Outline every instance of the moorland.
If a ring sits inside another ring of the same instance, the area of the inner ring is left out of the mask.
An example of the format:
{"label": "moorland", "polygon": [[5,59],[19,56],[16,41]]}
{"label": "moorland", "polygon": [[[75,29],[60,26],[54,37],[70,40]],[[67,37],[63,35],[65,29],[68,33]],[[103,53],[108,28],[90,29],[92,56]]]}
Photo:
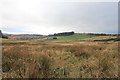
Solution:
{"label": "moorland", "polygon": [[26,40],[6,39],[0,38],[2,41],[2,72],[3,70],[2,77],[5,78],[116,78],[120,75],[118,75],[118,71],[119,65],[118,67],[119,59],[118,48],[119,38],[116,36],[91,36],[87,35],[73,34],[75,35],[65,36],[57,36],[56,35],[57,39],[48,39],[53,37],[49,36],[50,37],[44,37],[40,39]]}

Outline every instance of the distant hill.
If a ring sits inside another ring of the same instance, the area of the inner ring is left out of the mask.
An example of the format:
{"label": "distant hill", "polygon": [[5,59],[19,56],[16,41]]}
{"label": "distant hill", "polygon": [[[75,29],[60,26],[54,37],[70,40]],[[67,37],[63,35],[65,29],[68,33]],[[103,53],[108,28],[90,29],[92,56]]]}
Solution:
{"label": "distant hill", "polygon": [[47,37],[46,36],[39,34],[12,34],[2,33],[1,29],[0,32],[0,37],[2,38],[11,39],[22,40],[26,40],[39,39]]}
{"label": "distant hill", "polygon": [[[52,35],[48,35],[47,37],[47,35],[35,34],[10,34],[2,33],[1,29],[0,32],[0,37],[3,38],[9,39],[22,40],[29,40],[38,39],[44,41],[49,41],[49,40],[58,42],[71,41],[81,41],[83,39],[90,39],[88,40],[94,39],[91,41],[97,40],[92,38],[94,38],[98,36],[104,36],[102,37],[107,36],[115,36],[118,34],[112,34],[98,33],[76,33],[72,31],[70,32],[66,32],[56,33]],[[117,40],[119,39],[114,39]]]}
{"label": "distant hill", "polygon": [[9,39],[24,40],[28,40],[37,39],[45,38],[46,36],[38,34],[4,34],[7,35]]}
{"label": "distant hill", "polygon": [[[116,35],[108,34],[107,34],[103,36],[103,34],[85,34],[77,33],[72,34],[74,35],[65,36],[67,35],[63,36],[49,36],[45,38],[39,39],[38,40],[38,41],[47,42],[45,41],[50,42],[70,42],[83,41],[120,41],[120,37],[119,39]],[[101,35],[101,36],[100,37],[100,35]],[[57,39],[54,39],[55,38]]]}

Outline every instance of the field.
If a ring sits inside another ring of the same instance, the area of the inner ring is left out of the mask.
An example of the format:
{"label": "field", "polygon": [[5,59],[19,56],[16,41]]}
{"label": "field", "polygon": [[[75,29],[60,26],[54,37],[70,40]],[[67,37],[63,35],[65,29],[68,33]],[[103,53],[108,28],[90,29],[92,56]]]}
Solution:
{"label": "field", "polygon": [[119,76],[118,73],[118,61],[119,57],[118,52],[118,42],[120,41],[92,41],[95,40],[106,39],[113,38],[117,38],[114,36],[101,36],[97,37],[93,36],[85,36],[71,35],[73,36],[68,36],[58,37],[58,39],[56,40],[46,40],[46,38],[42,39],[34,40],[17,40],[3,39],[2,48],[2,58],[3,78],[116,78]]}
{"label": "field", "polygon": [[[66,36],[57,36],[58,39],[53,40],[50,41],[52,42],[69,42],[80,41],[82,39],[90,38],[90,36],[86,35],[80,35],[74,34],[76,35]],[[45,38],[41,40],[43,41],[49,41],[50,42],[49,40],[45,40],[47,39]],[[94,36],[93,35],[93,37],[94,37]]]}

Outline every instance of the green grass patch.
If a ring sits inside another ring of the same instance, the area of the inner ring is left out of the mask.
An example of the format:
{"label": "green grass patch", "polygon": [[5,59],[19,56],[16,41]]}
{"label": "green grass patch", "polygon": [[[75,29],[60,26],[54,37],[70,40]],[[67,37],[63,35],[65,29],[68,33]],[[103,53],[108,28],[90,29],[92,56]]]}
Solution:
{"label": "green grass patch", "polygon": [[67,36],[57,36],[58,39],[50,40],[47,41],[58,42],[67,42],[76,41],[80,41],[82,39],[89,38],[91,37],[87,35],[83,35],[73,34],[75,35]]}

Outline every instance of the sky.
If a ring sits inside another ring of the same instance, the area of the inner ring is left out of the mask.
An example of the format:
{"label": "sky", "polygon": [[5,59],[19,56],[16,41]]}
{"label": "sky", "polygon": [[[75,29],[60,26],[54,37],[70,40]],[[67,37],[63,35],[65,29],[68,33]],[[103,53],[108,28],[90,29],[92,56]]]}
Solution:
{"label": "sky", "polygon": [[0,18],[1,21],[0,26],[3,33],[18,34],[41,34],[45,35],[57,33],[62,32],[66,32],[73,31],[77,33],[83,33],[83,32],[87,33],[91,32],[96,33],[117,33],[118,31],[118,0],[84,0],[84,2],[79,0],[56,0],[58,1],[52,0],[1,0],[1,10],[2,12]]}

